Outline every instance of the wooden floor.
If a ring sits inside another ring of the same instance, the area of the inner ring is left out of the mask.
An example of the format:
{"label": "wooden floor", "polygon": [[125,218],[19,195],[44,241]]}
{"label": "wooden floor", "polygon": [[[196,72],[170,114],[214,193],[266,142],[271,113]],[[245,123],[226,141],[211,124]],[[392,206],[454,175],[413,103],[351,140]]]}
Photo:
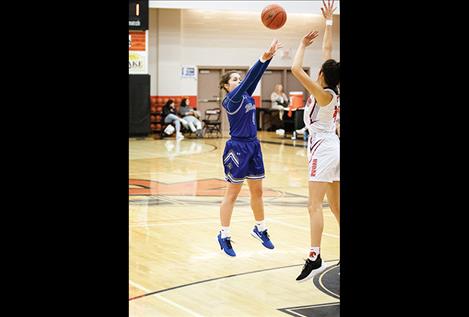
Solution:
{"label": "wooden floor", "polygon": [[[261,141],[266,175],[263,181],[265,211],[267,223],[275,249],[269,251],[250,235],[254,220],[249,204],[248,188],[245,184],[234,210],[231,225],[233,245],[238,257],[230,258],[221,252],[216,237],[220,228],[219,217],[219,207],[224,191],[225,185],[222,161],[222,154],[227,137],[196,139],[186,138],[180,142],[172,138],[157,140],[151,138],[139,139],[129,138],[129,224],[130,253],[129,264],[129,316],[307,316],[301,314],[287,313],[285,309],[301,306],[311,306],[339,302],[339,300],[316,287],[312,280],[301,284],[295,281],[309,249],[309,220],[306,207],[307,197],[307,168],[306,149],[302,138],[294,141],[279,136],[272,132],[259,132],[258,137]],[[325,200],[324,210],[325,220],[321,253],[324,260],[333,266],[339,259],[339,228]]]}

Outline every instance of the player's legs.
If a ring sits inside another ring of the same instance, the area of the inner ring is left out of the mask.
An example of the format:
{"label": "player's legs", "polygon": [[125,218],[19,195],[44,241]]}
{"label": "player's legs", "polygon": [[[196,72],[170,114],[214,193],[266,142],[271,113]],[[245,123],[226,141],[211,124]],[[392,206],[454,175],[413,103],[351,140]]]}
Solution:
{"label": "player's legs", "polygon": [[234,205],[243,183],[235,183],[227,182],[227,188],[222,203],[220,207],[220,215],[221,229],[218,235],[217,234],[217,239],[221,249],[229,256],[234,257],[236,256],[236,254],[232,247],[231,242],[230,223]]}
{"label": "player's legs", "polygon": [[340,227],[340,181],[335,181],[331,183],[330,183],[328,187],[326,192],[327,198],[330,208],[336,219]]}
{"label": "player's legs", "polygon": [[309,256],[306,260],[301,272],[296,279],[299,282],[304,282],[310,279],[315,275],[325,270],[326,268],[326,264],[322,259],[320,253],[320,247],[324,224],[323,220],[322,205],[329,183],[327,182],[309,181],[309,193],[308,208],[310,219],[310,235],[311,247],[309,252]]}
{"label": "player's legs", "polygon": [[250,195],[250,204],[256,221],[260,221],[264,220],[264,211],[263,196],[262,179],[256,179],[258,180],[251,179],[247,179],[248,187],[249,185]]}
{"label": "player's legs", "polygon": [[227,189],[226,191],[220,207],[220,219],[222,227],[229,227],[233,210],[233,208],[239,193],[242,187],[242,183],[233,183],[227,182]]}
{"label": "player's legs", "polygon": [[311,245],[308,258],[307,258],[300,274],[297,276],[296,281],[300,282],[304,282],[310,279],[315,275],[325,270],[326,266],[321,257],[320,252],[321,239],[324,225],[323,219],[322,204],[329,184],[328,182],[314,181],[309,180],[309,189],[308,210],[310,218],[310,239]]}
{"label": "player's legs", "polygon": [[328,187],[331,183],[323,182],[319,182],[309,181],[309,189],[308,210],[310,218],[310,232],[311,246],[320,246],[324,226],[322,206],[325,195]]}
{"label": "player's legs", "polygon": [[263,246],[269,249],[274,249],[274,246],[270,239],[270,234],[269,236],[267,225],[265,221],[264,215],[263,192],[262,183],[262,179],[247,179],[250,191],[250,201],[256,223],[250,234],[261,242]]}
{"label": "player's legs", "polygon": [[250,191],[250,202],[256,223],[251,231],[251,235],[260,241],[265,248],[274,249],[274,246],[270,240],[270,237],[264,215],[264,211],[262,179],[264,178],[264,168],[261,147],[259,141],[253,142],[251,147],[252,155],[250,159],[247,179]]}
{"label": "player's legs", "polygon": [[249,160],[247,175],[247,180],[250,192],[250,202],[254,215],[256,221],[260,221],[264,220],[263,190],[262,185],[262,180],[264,177],[264,173],[265,173],[261,148],[259,141],[254,141],[249,146],[249,150],[251,153]]}

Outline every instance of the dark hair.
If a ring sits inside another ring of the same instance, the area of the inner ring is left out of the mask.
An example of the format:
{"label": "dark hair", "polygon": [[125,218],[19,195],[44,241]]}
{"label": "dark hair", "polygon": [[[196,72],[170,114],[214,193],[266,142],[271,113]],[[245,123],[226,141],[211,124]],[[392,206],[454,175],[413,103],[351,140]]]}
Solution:
{"label": "dark hair", "polygon": [[340,83],[340,62],[338,62],[333,59],[329,59],[324,62],[321,68],[321,72],[324,74],[324,78],[327,85],[334,90],[337,90],[337,87]]}
{"label": "dark hair", "polygon": [[181,100],[180,107],[187,107],[187,105],[186,100],[189,98],[184,98]]}
{"label": "dark hair", "polygon": [[167,99],[169,100],[165,103],[164,107],[169,107],[173,102],[174,104],[174,100],[170,99]]}
{"label": "dark hair", "polygon": [[224,89],[227,93],[228,91],[224,86],[224,84],[228,84],[228,82],[232,74],[237,73],[239,73],[239,71],[233,70],[234,71],[225,72],[227,73],[223,74],[221,79],[219,83],[219,89]]}

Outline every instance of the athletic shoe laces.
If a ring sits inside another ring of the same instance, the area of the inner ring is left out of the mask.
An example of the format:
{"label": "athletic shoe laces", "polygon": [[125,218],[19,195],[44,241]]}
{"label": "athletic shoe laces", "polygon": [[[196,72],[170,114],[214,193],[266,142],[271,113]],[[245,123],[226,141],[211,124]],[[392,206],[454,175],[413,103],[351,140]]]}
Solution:
{"label": "athletic shoe laces", "polygon": [[267,239],[268,240],[270,240],[270,236],[267,231],[267,229],[264,231],[260,233],[265,236]]}
{"label": "athletic shoe laces", "polygon": [[313,262],[312,261],[308,259],[305,259],[305,263],[302,270],[303,272],[307,267],[309,265]]}
{"label": "athletic shoe laces", "polygon": [[228,237],[226,240],[226,243],[229,249],[232,249],[231,241]]}

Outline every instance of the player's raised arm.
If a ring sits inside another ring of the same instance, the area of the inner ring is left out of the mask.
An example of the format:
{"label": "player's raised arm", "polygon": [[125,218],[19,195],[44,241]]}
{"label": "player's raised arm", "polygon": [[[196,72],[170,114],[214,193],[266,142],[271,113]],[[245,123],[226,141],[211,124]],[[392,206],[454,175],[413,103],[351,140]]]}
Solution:
{"label": "player's raised arm", "polygon": [[303,69],[304,52],[306,47],[310,46],[318,36],[318,31],[312,31],[305,35],[301,41],[295,55],[292,67],[291,66],[292,73],[307,90],[311,94],[315,97],[317,101],[319,106],[324,106],[330,103],[332,97],[329,93],[325,91],[323,87],[318,83],[310,78],[310,77]]}
{"label": "player's raised arm", "polygon": [[283,47],[283,44],[274,39],[271,44],[269,48],[262,54],[260,58],[250,69],[246,75],[244,79],[237,87],[230,92],[229,98],[234,101],[240,100],[243,93],[246,92],[251,95],[254,91],[259,81],[274,55],[279,48]]}
{"label": "player's raised arm", "polygon": [[332,58],[332,51],[333,47],[332,42],[332,34],[333,16],[333,12],[337,9],[334,6],[334,0],[330,1],[328,0],[327,3],[323,0],[323,4],[324,6],[321,10],[323,15],[325,19],[326,26],[325,27],[325,32],[322,45],[323,57],[324,61]]}

